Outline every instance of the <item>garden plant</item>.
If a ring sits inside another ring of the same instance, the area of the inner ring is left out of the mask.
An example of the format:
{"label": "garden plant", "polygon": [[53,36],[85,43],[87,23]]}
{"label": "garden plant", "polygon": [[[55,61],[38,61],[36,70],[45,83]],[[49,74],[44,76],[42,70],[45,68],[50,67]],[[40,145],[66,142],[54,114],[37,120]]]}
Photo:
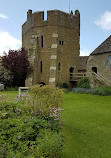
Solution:
{"label": "garden plant", "polygon": [[64,142],[63,134],[62,133],[61,128],[62,130],[61,112],[63,104],[63,97],[62,99],[63,91],[58,88],[53,88],[49,86],[46,86],[40,87],[40,85],[37,85],[30,88],[29,93],[27,93],[23,94],[21,98],[17,98],[7,97],[6,95],[2,94],[0,96],[0,139],[1,137],[0,146],[0,156],[4,158],[21,158],[19,157],[23,158],[27,157],[32,158],[41,158],[45,157],[49,158],[60,157],[62,150]]}

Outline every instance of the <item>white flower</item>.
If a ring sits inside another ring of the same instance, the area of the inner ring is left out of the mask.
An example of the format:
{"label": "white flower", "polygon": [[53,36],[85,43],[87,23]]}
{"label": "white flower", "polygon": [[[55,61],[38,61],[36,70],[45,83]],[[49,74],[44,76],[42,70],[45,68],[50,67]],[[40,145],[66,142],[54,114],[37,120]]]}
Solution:
{"label": "white flower", "polygon": [[21,137],[21,135],[19,135],[18,138],[19,140]]}

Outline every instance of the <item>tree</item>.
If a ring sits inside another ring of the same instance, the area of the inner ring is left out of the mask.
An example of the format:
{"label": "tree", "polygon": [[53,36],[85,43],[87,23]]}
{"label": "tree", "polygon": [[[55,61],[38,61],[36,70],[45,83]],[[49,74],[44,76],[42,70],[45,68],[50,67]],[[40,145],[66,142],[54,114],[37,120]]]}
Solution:
{"label": "tree", "polygon": [[28,73],[30,73],[31,69],[30,64],[28,60],[28,55],[27,51],[23,48],[22,48],[18,50],[9,50],[8,54],[5,54],[2,58],[2,64],[6,69],[10,70],[11,74],[13,77],[13,81],[12,85],[15,86],[24,86],[25,84],[25,80]]}
{"label": "tree", "polygon": [[12,83],[12,79],[10,71],[6,69],[2,66],[2,59],[0,56],[0,83],[2,83],[6,86],[10,87]]}

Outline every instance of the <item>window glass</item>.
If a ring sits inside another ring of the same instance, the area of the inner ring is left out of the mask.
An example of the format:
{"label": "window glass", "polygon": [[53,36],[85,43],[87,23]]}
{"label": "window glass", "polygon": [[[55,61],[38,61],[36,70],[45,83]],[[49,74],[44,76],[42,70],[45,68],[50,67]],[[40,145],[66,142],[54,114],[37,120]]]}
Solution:
{"label": "window glass", "polygon": [[108,60],[111,60],[111,54],[108,58]]}
{"label": "window glass", "polygon": [[106,67],[109,67],[110,66],[110,62],[107,60],[105,64]]}

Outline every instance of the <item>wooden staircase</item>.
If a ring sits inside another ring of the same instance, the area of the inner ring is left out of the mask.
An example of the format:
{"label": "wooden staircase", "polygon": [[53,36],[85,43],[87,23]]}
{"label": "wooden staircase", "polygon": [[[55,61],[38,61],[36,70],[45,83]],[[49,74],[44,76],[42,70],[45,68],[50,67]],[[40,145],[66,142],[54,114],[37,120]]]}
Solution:
{"label": "wooden staircase", "polygon": [[[109,81],[104,77],[100,74],[98,73],[93,72],[93,73],[92,77],[96,78],[99,82],[106,86],[111,87],[111,82]],[[82,78],[86,77],[86,73],[70,73],[69,76],[69,81],[77,81],[81,79]]]}
{"label": "wooden staircase", "polygon": [[100,74],[98,73],[93,72],[95,78],[105,85],[111,87],[111,82],[109,81],[104,77]]}

